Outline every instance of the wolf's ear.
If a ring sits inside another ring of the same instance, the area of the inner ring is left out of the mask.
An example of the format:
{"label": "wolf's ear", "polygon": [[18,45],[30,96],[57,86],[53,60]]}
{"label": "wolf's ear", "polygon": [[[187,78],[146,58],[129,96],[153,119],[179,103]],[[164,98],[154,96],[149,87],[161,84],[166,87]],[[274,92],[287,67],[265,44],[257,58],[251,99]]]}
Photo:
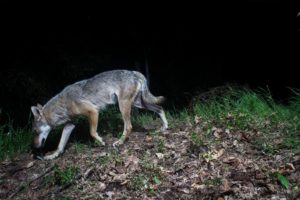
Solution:
{"label": "wolf's ear", "polygon": [[37,106],[41,111],[43,107],[42,105],[38,103]]}
{"label": "wolf's ear", "polygon": [[35,118],[39,118],[41,115],[41,109],[40,108],[36,106],[32,106],[31,109],[32,112]]}

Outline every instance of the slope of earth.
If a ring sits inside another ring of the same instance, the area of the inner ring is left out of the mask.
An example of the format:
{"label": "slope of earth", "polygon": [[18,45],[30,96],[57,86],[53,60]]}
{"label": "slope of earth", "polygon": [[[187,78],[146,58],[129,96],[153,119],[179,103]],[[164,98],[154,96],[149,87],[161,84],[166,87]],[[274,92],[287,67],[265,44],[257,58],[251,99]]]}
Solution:
{"label": "slope of earth", "polygon": [[[217,127],[207,128],[205,123],[196,118],[193,122],[175,126],[164,132],[149,130],[142,132],[133,132],[126,143],[117,149],[112,148],[112,143],[117,139],[108,134],[104,138],[107,144],[105,147],[74,142],[70,143],[64,154],[57,159],[50,161],[33,160],[30,154],[19,155],[12,160],[5,160],[0,163],[0,199],[171,199],[257,199],[296,199],[300,198],[299,188],[300,184],[300,157],[284,150],[271,152],[258,148],[256,137],[261,136],[259,130],[255,131],[232,130]],[[268,144],[275,146],[280,138],[275,138]]]}

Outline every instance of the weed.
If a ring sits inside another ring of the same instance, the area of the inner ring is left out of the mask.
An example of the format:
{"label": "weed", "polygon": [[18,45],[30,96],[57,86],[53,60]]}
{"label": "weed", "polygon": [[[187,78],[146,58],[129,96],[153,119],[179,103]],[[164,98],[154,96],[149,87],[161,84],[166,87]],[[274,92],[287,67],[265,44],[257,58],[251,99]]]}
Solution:
{"label": "weed", "polygon": [[214,178],[205,180],[204,183],[205,185],[212,186],[218,186],[222,184],[222,179],[218,177],[216,177]]}
{"label": "weed", "polygon": [[160,137],[157,145],[158,151],[158,152],[163,153],[165,150],[165,138],[161,137]]}
{"label": "weed", "polygon": [[197,133],[193,132],[192,132],[191,136],[191,140],[193,144],[199,147],[200,146],[204,146],[204,142]]}
{"label": "weed", "polygon": [[[264,152],[274,154],[278,149],[278,147],[285,147],[295,152],[300,152],[300,139],[299,134],[300,124],[299,120],[300,103],[300,94],[299,90],[294,90],[295,96],[292,100],[290,106],[286,106],[276,103],[268,90],[260,90],[255,92],[248,90],[232,90],[224,96],[218,97],[212,97],[207,101],[194,104],[193,114],[201,118],[206,124],[207,128],[214,126],[218,127],[222,127],[233,131],[238,130],[259,131],[262,133],[257,138],[256,144],[258,148],[262,149]],[[276,148],[270,141],[276,138],[282,137],[282,144],[276,144]],[[196,138],[192,139],[195,144]]]}
{"label": "weed", "polygon": [[75,142],[73,145],[76,153],[78,153],[76,154],[82,153],[85,148],[85,145],[79,142]]}
{"label": "weed", "polygon": [[115,150],[111,152],[111,154],[106,155],[99,158],[97,160],[102,167],[106,167],[109,163],[113,163],[118,166],[120,166],[124,164],[124,162],[120,155],[119,155],[117,151],[116,152]]}
{"label": "weed", "polygon": [[70,166],[62,170],[60,168],[56,167],[54,171],[54,182],[59,185],[66,185],[71,184],[74,180],[76,175],[78,174],[79,170],[78,168],[73,166]]}
{"label": "weed", "polygon": [[98,161],[100,165],[104,167],[108,165],[107,164],[112,160],[112,157],[110,156],[106,156],[108,155],[98,158]]}
{"label": "weed", "polygon": [[271,174],[271,177],[276,180],[281,184],[283,188],[288,189],[289,189],[290,184],[287,178],[279,172],[275,172]]}
{"label": "weed", "polygon": [[155,186],[161,184],[161,182],[163,178],[160,168],[150,161],[147,155],[145,155],[144,158],[140,163],[141,170],[133,176],[130,178],[128,186],[132,189],[138,191],[136,190],[143,191],[147,191],[153,194]]}
{"label": "weed", "polygon": [[31,144],[33,136],[30,129],[26,127],[24,128],[19,128],[15,129],[9,124],[0,127],[0,160],[2,160],[6,158],[10,158],[14,156],[18,153],[24,152],[28,152],[31,148]]}
{"label": "weed", "polygon": [[154,114],[149,112],[143,112],[143,113],[138,110],[134,110],[132,120],[134,126],[140,126],[144,127],[150,124],[151,124],[152,121],[153,123],[154,118]]}

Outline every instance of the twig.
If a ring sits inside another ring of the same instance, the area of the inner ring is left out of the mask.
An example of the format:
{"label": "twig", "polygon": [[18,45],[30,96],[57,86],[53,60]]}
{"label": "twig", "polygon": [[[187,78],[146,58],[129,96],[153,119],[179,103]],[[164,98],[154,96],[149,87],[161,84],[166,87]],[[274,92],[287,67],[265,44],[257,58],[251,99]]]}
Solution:
{"label": "twig", "polygon": [[25,188],[25,185],[26,185],[29,186],[30,184],[44,176],[50,172],[54,169],[54,165],[50,167],[44,172],[38,176],[29,181],[27,184],[24,185],[24,184],[21,185],[17,188],[15,192],[11,194],[8,198],[9,199],[13,198],[14,196]]}
{"label": "twig", "polygon": [[92,173],[95,168],[95,166],[93,166],[88,169],[86,171],[83,176],[83,179],[85,179],[89,177]]}
{"label": "twig", "polygon": [[93,167],[89,167],[85,172],[84,174],[83,172],[83,175],[79,173],[74,179],[73,181],[67,184],[62,186],[58,186],[53,189],[52,192],[49,192],[45,195],[46,197],[50,195],[50,194],[52,195],[54,194],[55,196],[59,193],[68,188],[77,180],[81,178],[85,179],[89,177],[92,173],[95,168],[95,166],[91,166]]}

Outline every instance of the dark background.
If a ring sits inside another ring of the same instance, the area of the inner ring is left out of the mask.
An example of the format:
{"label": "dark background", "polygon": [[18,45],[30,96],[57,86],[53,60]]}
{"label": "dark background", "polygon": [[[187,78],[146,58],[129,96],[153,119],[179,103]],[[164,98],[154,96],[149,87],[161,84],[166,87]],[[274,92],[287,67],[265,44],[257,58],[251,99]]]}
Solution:
{"label": "dark background", "polygon": [[148,2],[138,5],[118,4],[113,5],[95,4],[35,4],[1,3],[0,14],[1,38],[0,107],[2,111],[0,123],[4,123],[9,118],[17,124],[26,124],[30,111],[30,106],[39,102],[43,104],[67,85],[76,81],[90,77],[100,72],[113,69],[130,69],[139,70],[145,74],[147,65],[149,69],[150,88],[153,94],[166,96],[168,100],[166,107],[182,107],[188,104],[191,96],[210,88],[227,84],[237,84],[255,89],[260,87],[269,89],[276,100],[286,103],[290,97],[291,93],[288,87],[300,88],[298,75],[300,40],[299,42],[300,17],[296,16],[300,10],[298,1],[263,1],[249,0],[242,3],[222,3],[212,0],[210,4],[193,5],[170,3],[165,5]]}

